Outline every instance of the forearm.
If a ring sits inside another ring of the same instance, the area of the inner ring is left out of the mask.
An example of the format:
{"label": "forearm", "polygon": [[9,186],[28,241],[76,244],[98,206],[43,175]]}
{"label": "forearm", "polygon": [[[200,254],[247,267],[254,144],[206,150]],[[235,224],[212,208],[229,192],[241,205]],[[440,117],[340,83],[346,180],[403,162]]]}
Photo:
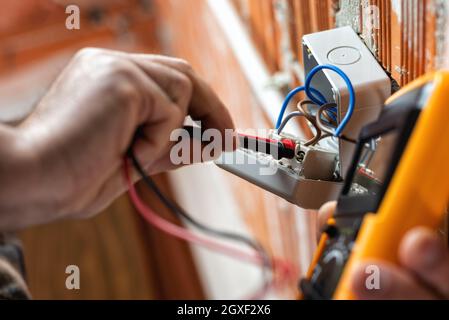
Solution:
{"label": "forearm", "polygon": [[79,52],[67,66],[40,102],[33,114],[18,128],[0,127],[0,230],[13,230],[65,218],[87,218],[102,211],[127,189],[123,179],[122,161],[137,129],[143,127],[144,137],[134,142],[134,151],[146,168],[153,173],[176,168],[170,161],[170,148],[169,137],[173,131],[181,127],[187,114],[201,122],[204,128],[216,129],[223,133],[234,126],[231,118],[224,105],[206,83],[198,77],[186,61],[153,55],[131,54],[98,49],[86,49]]}
{"label": "forearm", "polygon": [[[22,139],[20,129],[9,127],[5,125],[0,125],[0,231],[13,230],[27,224],[32,217],[33,213],[33,205],[37,203],[38,194],[35,194],[35,184],[37,180],[35,167],[36,163],[35,156],[32,151]],[[29,201],[30,197],[34,201]]]}

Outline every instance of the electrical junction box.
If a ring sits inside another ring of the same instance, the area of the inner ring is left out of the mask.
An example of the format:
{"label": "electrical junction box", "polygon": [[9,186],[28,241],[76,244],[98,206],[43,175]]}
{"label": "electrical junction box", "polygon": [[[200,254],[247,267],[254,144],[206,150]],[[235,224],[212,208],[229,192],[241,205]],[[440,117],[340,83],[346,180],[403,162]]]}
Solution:
{"label": "electrical junction box", "polygon": [[[324,140],[315,145],[310,146],[299,138],[285,133],[279,134],[273,130],[266,139],[272,147],[286,139],[290,141],[294,155],[287,159],[270,155],[255,148],[241,147],[233,153],[225,153],[215,162],[218,166],[304,209],[319,209],[324,203],[337,199],[341,192],[346,174],[351,163],[355,148],[353,144],[332,138]],[[352,82],[356,97],[356,102],[354,114],[343,132],[346,137],[357,139],[362,128],[369,123],[376,121],[386,100],[391,94],[391,83],[390,79],[360,38],[350,26],[303,36],[304,67],[306,76],[315,66],[331,64],[340,68]],[[311,85],[323,94],[328,102],[336,102],[338,109],[338,119],[339,123],[345,117],[349,104],[349,94],[345,81],[337,74],[330,70],[323,70],[316,74]]]}
{"label": "electrical junction box", "polygon": [[318,147],[305,147],[298,140],[296,156],[294,159],[282,159],[278,160],[269,155],[263,153],[241,148],[232,153],[224,153],[221,158],[215,162],[220,167],[302,208],[311,209],[318,209],[324,203],[332,199],[337,199],[343,186],[342,182],[335,178],[336,171],[338,160],[338,154]]}
{"label": "electrical junction box", "polygon": [[[349,26],[307,35],[303,37],[304,72],[306,76],[315,66],[327,64],[335,65],[345,72],[351,81],[356,94],[356,104],[353,116],[343,132],[344,135],[356,140],[363,126],[377,120],[385,102],[391,96],[392,90],[391,80],[364,43],[352,28]],[[338,107],[338,121],[343,120],[349,105],[349,96],[346,84],[340,76],[331,70],[324,70],[315,75],[311,85],[323,94],[329,102],[335,102]],[[340,156],[341,176],[345,177],[355,149],[353,144],[341,140],[337,143],[334,139],[334,144],[327,142],[326,148],[338,148]]]}

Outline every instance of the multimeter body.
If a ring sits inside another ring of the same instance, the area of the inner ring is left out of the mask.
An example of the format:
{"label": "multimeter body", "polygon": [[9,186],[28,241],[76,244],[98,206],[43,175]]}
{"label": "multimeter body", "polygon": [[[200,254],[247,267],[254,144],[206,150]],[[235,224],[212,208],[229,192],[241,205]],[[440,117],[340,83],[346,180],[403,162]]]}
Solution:
{"label": "multimeter body", "polygon": [[350,275],[353,267],[360,261],[386,261],[398,265],[398,249],[403,236],[411,229],[418,226],[424,226],[437,230],[443,220],[449,197],[449,72],[441,71],[420,78],[390,98],[387,102],[378,120],[362,129],[357,148],[333,217],[325,229],[306,280],[302,280],[300,286],[304,299],[354,299],[350,287]]}

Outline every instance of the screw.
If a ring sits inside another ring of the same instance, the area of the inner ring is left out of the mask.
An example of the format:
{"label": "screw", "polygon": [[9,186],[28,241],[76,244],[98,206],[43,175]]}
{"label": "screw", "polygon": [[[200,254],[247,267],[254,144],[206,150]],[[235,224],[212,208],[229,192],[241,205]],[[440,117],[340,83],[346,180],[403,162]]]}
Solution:
{"label": "screw", "polygon": [[305,157],[305,152],[301,151],[299,151],[296,156],[296,160],[301,163],[304,161]]}

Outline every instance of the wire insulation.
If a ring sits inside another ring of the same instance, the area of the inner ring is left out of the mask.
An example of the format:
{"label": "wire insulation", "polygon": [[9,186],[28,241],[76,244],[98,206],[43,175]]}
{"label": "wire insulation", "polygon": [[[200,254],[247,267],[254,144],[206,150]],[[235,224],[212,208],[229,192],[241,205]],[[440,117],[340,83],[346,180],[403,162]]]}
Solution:
{"label": "wire insulation", "polygon": [[[159,199],[168,207],[169,203],[171,207],[170,211],[175,209],[180,212],[184,212],[184,218],[197,227],[205,232],[233,240],[243,243],[253,248],[252,252],[248,252],[213,240],[213,239],[195,234],[186,229],[176,225],[158,216],[149,208],[144,203],[139,196],[130,176],[130,164],[128,158],[124,158],[124,174],[129,191],[130,198],[137,210],[147,222],[163,232],[182,240],[199,245],[214,251],[236,259],[240,261],[259,265],[268,271],[268,266],[272,273],[272,277],[267,277],[264,271],[264,283],[261,289],[255,294],[247,299],[249,300],[260,299],[266,295],[270,290],[276,286],[274,275],[277,271],[281,272],[279,283],[291,278],[294,273],[291,265],[283,261],[275,259],[270,260],[268,256],[261,246],[242,236],[219,231],[210,228],[203,225],[188,215],[179,207],[172,202],[168,200],[156,186],[158,192],[165,200]],[[135,156],[131,157],[137,160]],[[142,168],[137,161],[141,170]],[[150,179],[151,181],[155,186],[154,182]],[[152,189],[155,193],[157,191]]]}
{"label": "wire insulation", "polygon": [[196,228],[210,235],[241,243],[253,249],[258,253],[262,260],[265,271],[269,271],[265,276],[267,285],[269,282],[269,273],[272,269],[272,264],[268,255],[261,245],[257,242],[250,239],[242,235],[237,234],[214,229],[198,221],[190,215],[182,208],[173,201],[167,198],[161,191],[153,180],[147,174],[133,152],[130,152],[130,157],[135,168],[147,186],[169,210],[175,216],[182,219]]}
{"label": "wire insulation", "polygon": [[306,94],[312,101],[319,105],[323,105],[326,103],[326,99],[322,99],[322,95],[317,97],[315,96],[316,90],[311,87],[311,83],[315,75],[319,72],[323,70],[330,70],[336,72],[345,82],[348,89],[349,97],[349,104],[347,112],[345,116],[333,134],[337,137],[341,137],[342,133],[352,117],[355,109],[355,92],[352,83],[347,75],[339,68],[333,65],[319,65],[311,70],[311,71],[307,77],[304,85]]}
{"label": "wire insulation", "polygon": [[[294,89],[287,95],[280,112],[276,125],[276,129],[280,129],[283,123],[285,113],[290,103],[294,96],[303,91],[305,91],[306,96],[315,104],[318,106],[322,106],[328,103],[323,94],[311,86],[312,81],[317,73],[323,70],[330,70],[335,72],[345,81],[349,95],[349,105],[345,116],[341,122],[333,132],[332,130],[332,135],[339,138],[350,121],[355,110],[355,91],[351,81],[344,71],[336,66],[327,64],[328,65],[319,65],[312,69],[310,73],[306,76],[305,85]],[[327,122],[331,124],[337,121],[338,106],[336,105],[331,108],[326,108],[326,110],[322,112],[320,117],[323,116],[327,118]]]}
{"label": "wire insulation", "polygon": [[334,103],[329,103],[321,106],[318,110],[316,114],[316,119],[315,117],[316,123],[321,131],[327,134],[334,135],[334,130],[330,129],[330,128],[323,124],[321,120],[324,113],[326,111],[335,107],[337,105]]}
{"label": "wire insulation", "polygon": [[297,111],[295,112],[293,112],[286,116],[277,131],[277,133],[278,135],[282,133],[282,132],[290,121],[295,118],[300,117],[305,117],[305,114],[301,112]]}
{"label": "wire insulation", "polygon": [[[310,100],[302,100],[298,105],[298,110],[303,110],[304,113],[310,117],[314,122],[316,119],[316,114],[320,107],[320,106],[314,103]],[[325,121],[324,123],[329,125],[335,128],[339,125],[338,124],[336,120],[330,116],[328,112],[324,112],[323,115]],[[314,107],[314,110],[311,110],[310,107]]]}
{"label": "wire insulation", "polygon": [[[300,87],[293,89],[287,96],[284,102],[280,113],[277,121],[276,128],[277,130],[281,126],[285,113],[292,99],[299,93],[305,91],[305,86],[300,86]],[[308,89],[317,95],[325,101],[326,100],[324,96],[317,90],[313,88]]]}
{"label": "wire insulation", "polygon": [[160,217],[147,207],[140,198],[134,185],[131,180],[129,170],[129,163],[126,159],[125,170],[125,177],[128,185],[130,197],[136,208],[149,223],[160,230],[177,238],[193,243],[197,244],[226,255],[235,257],[243,261],[258,264],[262,261],[256,253],[249,253],[214,241],[208,238],[197,235]]}

